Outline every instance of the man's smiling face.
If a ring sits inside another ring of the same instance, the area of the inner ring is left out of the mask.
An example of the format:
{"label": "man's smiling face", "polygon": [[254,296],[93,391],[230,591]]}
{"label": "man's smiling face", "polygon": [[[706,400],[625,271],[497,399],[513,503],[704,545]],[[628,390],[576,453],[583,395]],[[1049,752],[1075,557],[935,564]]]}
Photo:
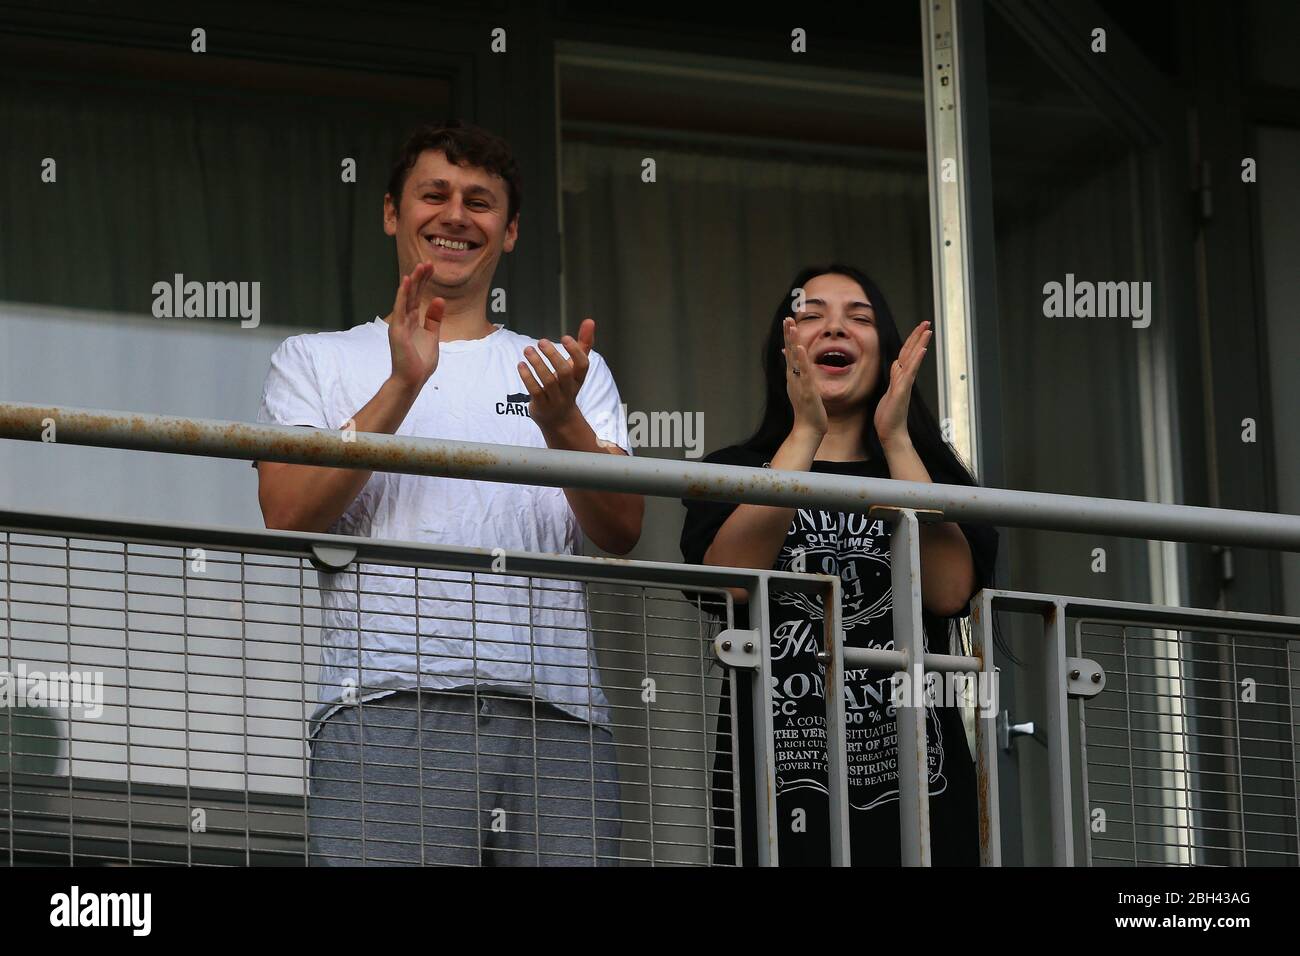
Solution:
{"label": "man's smiling face", "polygon": [[425,150],[409,171],[397,206],[393,196],[385,196],[384,232],[396,238],[400,273],[408,276],[421,261],[432,264],[434,288],[473,294],[488,287],[502,252],[512,252],[517,239],[518,217],[508,222],[508,191],[505,181],[480,167],[450,164],[441,150]]}

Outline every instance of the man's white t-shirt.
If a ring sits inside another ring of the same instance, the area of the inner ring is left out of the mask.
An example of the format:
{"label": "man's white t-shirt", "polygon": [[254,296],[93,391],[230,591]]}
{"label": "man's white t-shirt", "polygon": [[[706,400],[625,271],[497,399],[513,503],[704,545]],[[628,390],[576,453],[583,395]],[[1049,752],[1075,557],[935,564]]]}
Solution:
{"label": "man's white t-shirt", "polygon": [[[313,716],[314,727],[345,701],[365,700],[417,687],[444,690],[477,684],[509,688],[551,703],[579,719],[609,723],[608,702],[600,685],[583,587],[579,582],[421,568],[417,569],[365,564],[340,573],[320,573],[323,626],[319,705]],[[579,552],[583,534],[561,488],[376,472],[329,532],[375,538],[480,548],[568,554]],[[516,367],[536,340],[499,326],[482,339],[440,342],[439,363],[396,435],[545,448],[541,431],[527,414],[529,399]],[[372,399],[392,370],[386,322],[379,318],[346,331],[297,335],[284,341],[273,353],[257,421],[339,429]],[[598,438],[631,452],[616,384],[604,359],[594,351],[576,403]]]}

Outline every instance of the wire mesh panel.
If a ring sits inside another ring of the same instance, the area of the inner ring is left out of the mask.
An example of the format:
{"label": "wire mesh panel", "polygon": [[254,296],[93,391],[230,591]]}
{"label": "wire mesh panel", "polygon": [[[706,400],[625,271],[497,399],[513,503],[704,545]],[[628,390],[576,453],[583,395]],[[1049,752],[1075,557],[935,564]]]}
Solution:
{"label": "wire mesh panel", "polygon": [[1076,634],[1079,654],[1104,666],[1107,686],[1095,699],[1080,704],[1086,844],[1090,862],[1097,865],[1296,865],[1299,861],[1296,742],[1298,731],[1294,640],[1251,634],[1159,629],[1081,621]]}
{"label": "wire mesh panel", "polygon": [[8,532],[4,535],[0,627],[5,706],[0,711],[0,812],[7,836],[1,848],[10,863],[357,864],[706,864],[712,861],[712,771],[719,742],[714,724],[718,678],[708,640],[716,628],[688,592],[610,579],[574,578],[511,573],[504,556],[487,572],[367,563],[318,570],[308,559],[264,553]]}
{"label": "wire mesh panel", "polygon": [[714,659],[709,639],[720,627],[694,601],[685,600],[681,593],[643,587],[627,588],[593,584],[588,589],[620,759],[623,864],[711,864],[720,836],[725,843],[727,835],[715,833],[713,803],[716,798],[734,805],[734,795],[729,777],[719,785],[715,770],[719,748],[730,753],[733,744],[730,733],[717,727],[718,691],[724,673]]}

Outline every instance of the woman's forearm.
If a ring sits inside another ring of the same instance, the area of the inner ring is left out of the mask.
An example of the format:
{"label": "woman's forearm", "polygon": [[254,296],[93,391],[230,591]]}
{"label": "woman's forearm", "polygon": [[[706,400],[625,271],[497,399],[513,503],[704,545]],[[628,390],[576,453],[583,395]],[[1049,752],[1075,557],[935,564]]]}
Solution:
{"label": "woman's forearm", "polygon": [[[767,569],[774,566],[795,515],[795,508],[748,504],[740,504],[721,526],[703,560],[706,565]],[[771,461],[771,467],[778,470],[809,471],[823,437],[815,431],[796,427],[787,438]],[[737,600],[744,602],[748,596],[739,589],[730,589]]]}
{"label": "woman's forearm", "polygon": [[[968,541],[958,525],[952,522],[919,525],[922,602],[925,609],[941,616],[950,616],[960,612],[975,590],[976,582],[974,565]],[[929,483],[933,480],[908,438],[883,444],[891,479]]]}

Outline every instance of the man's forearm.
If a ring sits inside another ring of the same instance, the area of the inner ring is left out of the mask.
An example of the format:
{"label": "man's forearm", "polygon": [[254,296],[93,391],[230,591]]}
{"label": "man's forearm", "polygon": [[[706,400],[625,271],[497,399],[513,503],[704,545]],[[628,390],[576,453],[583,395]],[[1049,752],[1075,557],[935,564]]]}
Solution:
{"label": "man's forearm", "polygon": [[[372,471],[365,470],[270,462],[259,462],[259,499],[267,527],[271,529],[324,532],[346,511],[370,478]],[[389,378],[375,395],[351,420],[355,431],[392,434],[400,427],[418,395],[418,391]]]}
{"label": "man's forearm", "polygon": [[[564,493],[585,535],[603,550],[613,554],[624,555],[635,546],[640,537],[644,512],[644,498],[640,495],[565,487]],[[623,451],[601,446],[594,431],[581,415],[577,415],[566,424],[553,429],[541,429],[549,448],[574,451],[621,454]]]}

